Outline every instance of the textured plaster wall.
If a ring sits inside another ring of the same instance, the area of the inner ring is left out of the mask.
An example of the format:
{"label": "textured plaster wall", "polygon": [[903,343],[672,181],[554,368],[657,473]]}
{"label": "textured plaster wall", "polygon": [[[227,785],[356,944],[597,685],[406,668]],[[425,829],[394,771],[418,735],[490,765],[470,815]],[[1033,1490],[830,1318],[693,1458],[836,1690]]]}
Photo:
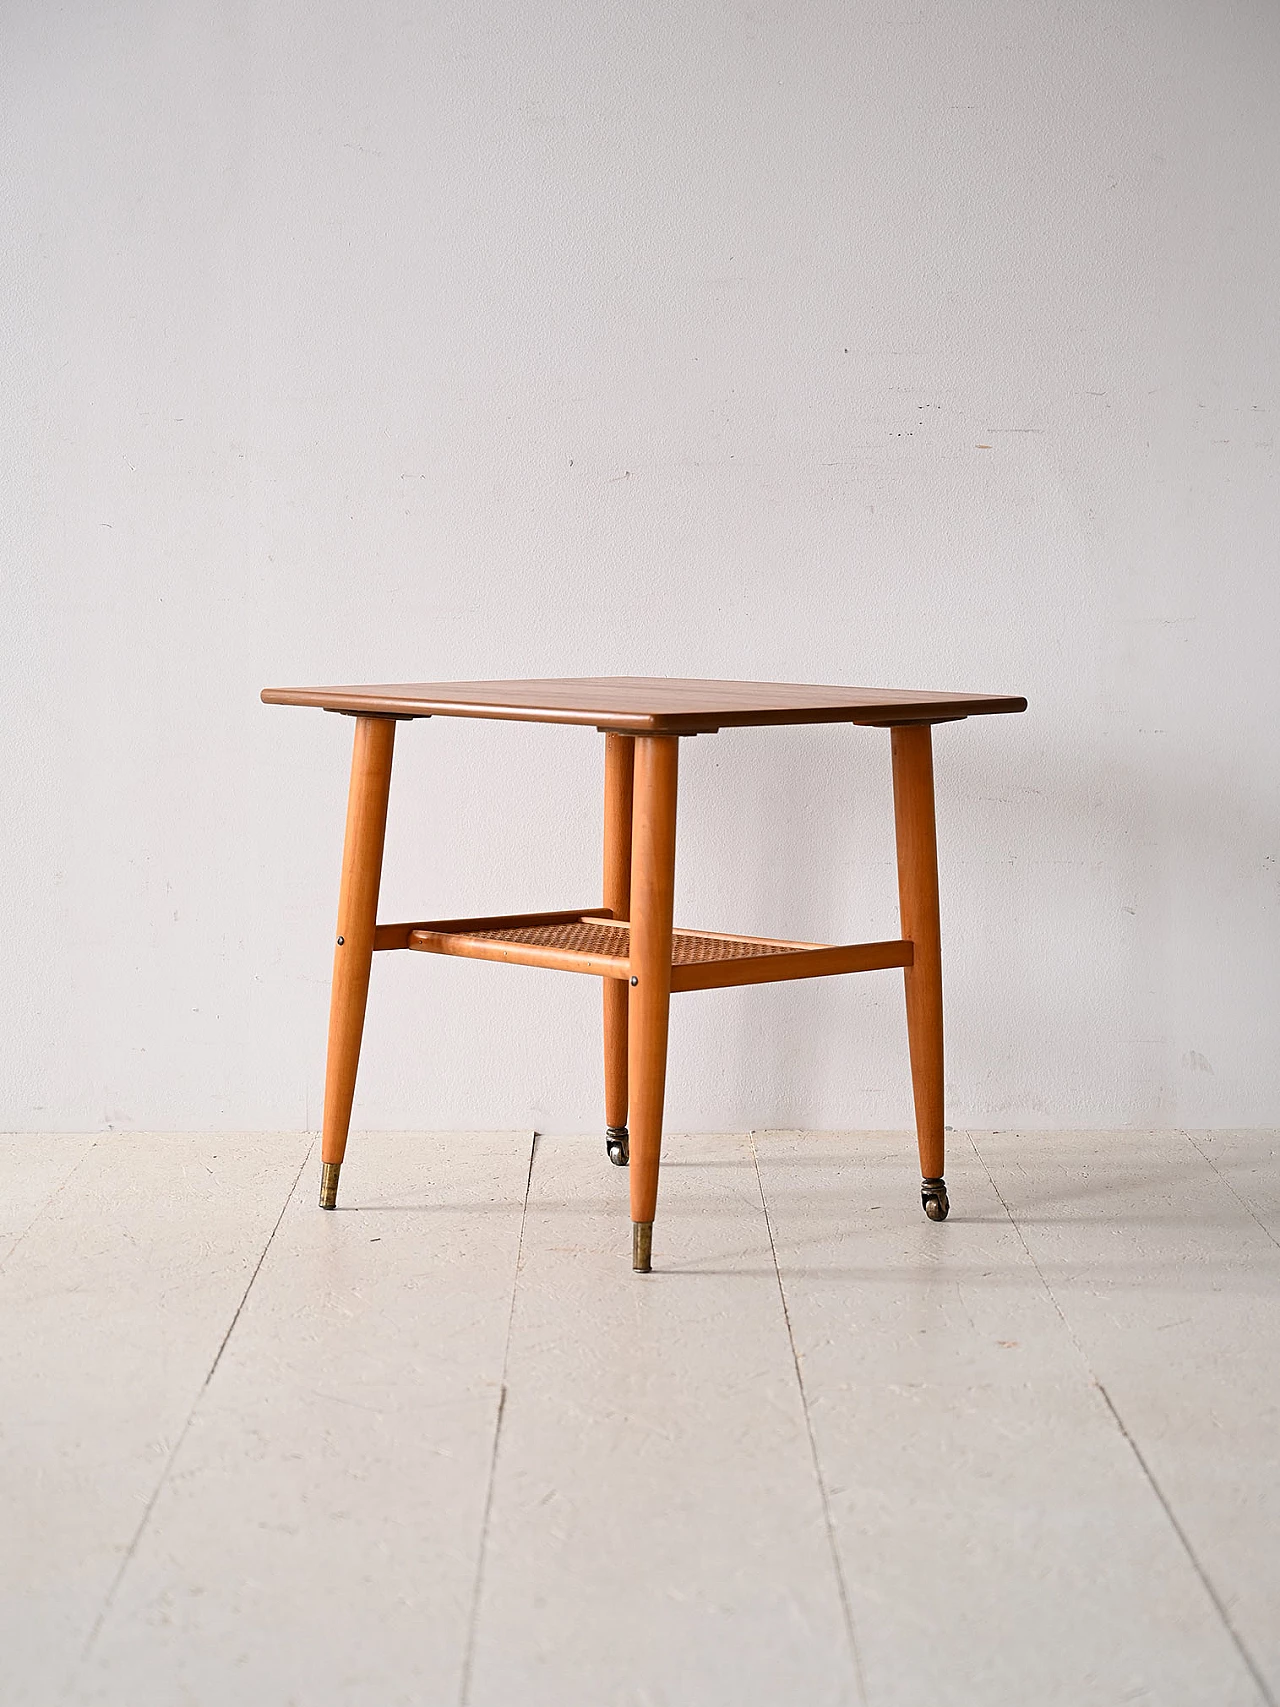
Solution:
{"label": "textured plaster wall", "polygon": [[[6,4],[0,23],[4,339],[0,342],[4,936],[0,964],[0,1125],[15,1128],[317,1125],[350,723],[257,703],[263,683],[608,672],[715,675],[1026,692],[1029,714],[937,732],[951,1120],[985,1125],[1244,1124],[1280,1121],[1280,666],[1280,194],[1280,8],[1274,4],[941,0],[391,3]],[[720,734],[684,748],[678,913],[686,923],[842,940],[895,932],[887,737],[822,729]],[[600,740],[594,733],[436,720],[401,729],[384,885],[384,917],[573,905],[598,896]],[[593,981],[395,955],[376,962],[357,1124],[597,1126],[599,990]],[[685,1127],[906,1123],[910,1106],[899,978],[891,974],[677,1000],[669,1118]]]}

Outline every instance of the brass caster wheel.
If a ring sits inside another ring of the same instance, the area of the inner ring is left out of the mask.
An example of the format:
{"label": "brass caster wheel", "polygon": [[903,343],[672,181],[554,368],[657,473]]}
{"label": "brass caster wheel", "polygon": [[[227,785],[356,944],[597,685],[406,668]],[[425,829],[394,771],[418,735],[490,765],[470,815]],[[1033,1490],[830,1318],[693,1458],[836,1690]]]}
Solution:
{"label": "brass caster wheel", "polygon": [[949,1211],[949,1201],[944,1178],[922,1180],[921,1191],[922,1206],[929,1219],[936,1222],[941,1222],[947,1218]]}
{"label": "brass caster wheel", "polygon": [[616,1166],[623,1167],[629,1165],[629,1134],[627,1126],[615,1127],[606,1128],[606,1149],[609,1161]]}

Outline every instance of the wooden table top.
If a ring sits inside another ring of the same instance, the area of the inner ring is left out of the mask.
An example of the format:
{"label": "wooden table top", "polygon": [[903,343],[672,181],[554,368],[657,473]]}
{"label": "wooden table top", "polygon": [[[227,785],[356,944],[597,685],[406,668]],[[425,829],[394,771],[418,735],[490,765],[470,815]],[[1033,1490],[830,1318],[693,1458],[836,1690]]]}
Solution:
{"label": "wooden table top", "polygon": [[261,691],[264,703],[318,707],[333,711],[416,717],[442,715],[585,725],[631,733],[675,735],[715,732],[718,728],[834,722],[879,725],[957,720],[971,715],[1022,712],[1028,703],[1023,697],[778,683],[618,676],[611,677],[274,688]]}

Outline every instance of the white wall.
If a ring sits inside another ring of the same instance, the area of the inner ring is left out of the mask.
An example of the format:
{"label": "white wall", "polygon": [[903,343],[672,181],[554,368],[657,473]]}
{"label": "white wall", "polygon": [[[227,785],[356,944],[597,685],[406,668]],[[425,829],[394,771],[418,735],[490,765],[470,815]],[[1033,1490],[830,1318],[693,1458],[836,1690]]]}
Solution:
{"label": "white wall", "polygon": [[[937,732],[952,1121],[987,1125],[1242,1124],[1280,1121],[1277,624],[1280,617],[1280,7],[1272,1],[712,0],[145,4],[7,2],[0,25],[4,300],[2,454],[4,937],[0,965],[0,1125],[10,1128],[315,1126],[320,1105],[328,973],[351,724],[323,713],[261,707],[264,683],[618,672],[713,675],[1025,692],[1029,713]],[[845,940],[895,931],[887,736],[832,729],[727,733],[685,744],[678,913],[686,923]],[[600,739],[592,732],[433,720],[400,730],[383,916],[575,905],[598,896]],[[403,955],[376,961],[357,1124],[599,1126],[597,984]],[[668,1109],[676,1127],[906,1123],[910,1105],[899,979],[891,974],[680,998]]]}

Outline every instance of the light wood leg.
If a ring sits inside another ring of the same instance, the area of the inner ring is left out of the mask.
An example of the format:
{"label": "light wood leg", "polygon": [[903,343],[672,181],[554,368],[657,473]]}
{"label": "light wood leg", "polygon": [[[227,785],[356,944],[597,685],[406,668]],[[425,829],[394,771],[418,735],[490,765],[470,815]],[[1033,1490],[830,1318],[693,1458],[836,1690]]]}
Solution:
{"label": "light wood leg", "polygon": [[631,1213],[633,1225],[633,1268],[641,1273],[650,1270],[652,1229],[657,1197],[663,1118],[671,972],[678,761],[678,738],[637,736],[635,744],[631,902],[628,1070],[631,1100]]}
{"label": "light wood leg", "polygon": [[[617,733],[605,733],[605,788],[603,905],[617,919],[629,919],[632,857],[632,817],[635,738]],[[609,1158],[618,1165],[626,1165],[629,1156],[628,1113],[628,985],[615,978],[603,978],[603,998],[606,1141]]]}
{"label": "light wood leg", "polygon": [[905,969],[907,1022],[924,1206],[931,1219],[944,1220],[949,1209],[943,1177],[945,1157],[943,1015],[935,813],[930,725],[924,724],[892,728],[893,785],[902,937],[914,943],[914,963]]}
{"label": "light wood leg", "polygon": [[338,1178],[348,1135],[360,1052],[372,958],[395,733],[395,719],[361,715],[356,722],[341,877],[328,1038],[322,1144],[321,1208],[335,1209]]}

